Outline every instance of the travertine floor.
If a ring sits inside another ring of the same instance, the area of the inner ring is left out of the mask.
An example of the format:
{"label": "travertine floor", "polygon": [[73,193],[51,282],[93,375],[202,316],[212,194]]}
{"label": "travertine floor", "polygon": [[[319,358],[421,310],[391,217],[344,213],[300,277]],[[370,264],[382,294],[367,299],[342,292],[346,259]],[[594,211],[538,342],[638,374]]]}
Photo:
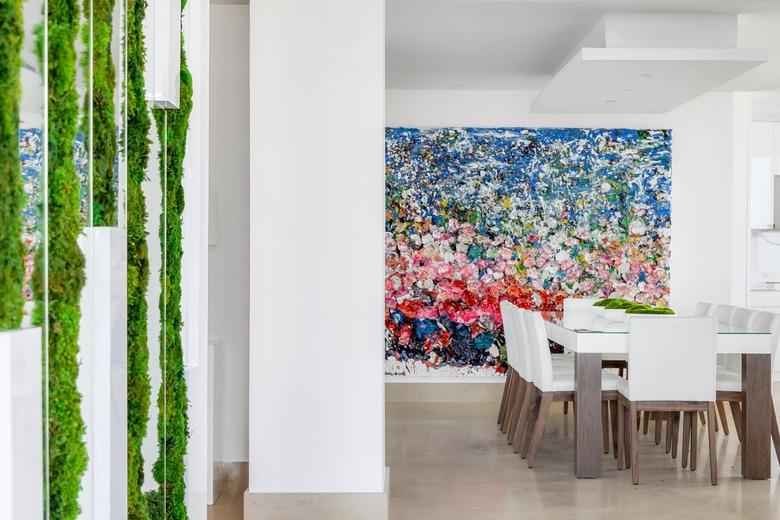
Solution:
{"label": "travertine floor", "polygon": [[[573,416],[564,417],[560,406],[555,406],[538,458],[538,468],[530,470],[505,442],[495,425],[496,405],[481,403],[387,403],[387,462],[390,467],[390,520],[477,520],[520,519],[569,520],[698,518],[705,519],[780,519],[780,468],[773,452],[773,478],[768,481],[744,481],[738,476],[739,448],[733,428],[730,436],[718,435],[718,460],[720,483],[715,488],[709,484],[706,430],[700,429],[698,471],[684,470],[652,441],[652,434],[642,438],[639,457],[640,486],[632,486],[629,471],[617,471],[611,454],[604,456],[603,478],[598,480],[577,480],[572,475],[573,441]],[[209,520],[240,520],[243,483],[235,483],[209,511]],[[780,386],[775,385],[775,402],[780,404]]]}

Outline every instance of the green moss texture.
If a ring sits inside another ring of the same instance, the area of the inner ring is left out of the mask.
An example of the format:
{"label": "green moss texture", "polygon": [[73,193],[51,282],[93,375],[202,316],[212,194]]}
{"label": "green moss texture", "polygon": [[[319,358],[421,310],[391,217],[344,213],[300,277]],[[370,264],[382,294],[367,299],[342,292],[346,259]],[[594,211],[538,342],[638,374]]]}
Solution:
{"label": "green moss texture", "polygon": [[48,338],[48,360],[49,518],[60,520],[73,520],[79,515],[78,497],[81,478],[87,466],[87,453],[83,438],[85,428],[80,412],[81,398],[76,385],[79,369],[77,358],[79,348],[80,298],[84,283],[84,258],[77,241],[82,230],[79,183],[73,158],[72,144],[76,136],[79,104],[76,86],[76,58],[75,43],[78,34],[80,9],[77,0],[48,0],[48,195]]}
{"label": "green moss texture", "polygon": [[1,0],[0,5],[0,330],[18,328],[22,320],[24,301],[22,291],[24,276],[24,251],[21,239],[22,228],[23,186],[18,148],[19,108],[21,97],[21,53],[24,36],[22,0]]}
{"label": "green moss texture", "polygon": [[144,461],[141,449],[146,432],[151,390],[148,368],[149,354],[147,340],[147,288],[149,276],[149,265],[146,226],[147,213],[142,184],[145,180],[149,157],[149,134],[151,121],[145,98],[144,73],[145,58],[143,24],[147,4],[145,0],[128,0],[127,5],[127,136],[127,284],[128,298],[127,317],[128,379],[127,383],[128,401],[128,520],[149,520],[149,510],[146,499],[141,490],[144,482]]}

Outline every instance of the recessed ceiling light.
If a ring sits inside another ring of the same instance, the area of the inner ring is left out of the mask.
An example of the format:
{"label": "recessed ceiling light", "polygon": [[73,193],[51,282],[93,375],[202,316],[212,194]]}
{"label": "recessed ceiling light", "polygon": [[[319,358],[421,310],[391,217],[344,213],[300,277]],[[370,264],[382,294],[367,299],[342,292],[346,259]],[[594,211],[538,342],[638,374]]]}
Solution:
{"label": "recessed ceiling light", "polygon": [[644,73],[640,75],[644,78],[654,78],[658,75],[654,73]]}
{"label": "recessed ceiling light", "polygon": [[632,88],[624,88],[620,89],[620,92],[627,93],[632,93],[636,92],[636,90]]}
{"label": "recessed ceiling light", "polygon": [[603,100],[603,103],[608,104],[613,104],[617,103],[617,100],[613,99],[607,99]]}
{"label": "recessed ceiling light", "polygon": [[464,83],[460,83],[462,84],[456,84],[452,85],[452,88],[459,89],[465,89],[469,87],[469,85]]}

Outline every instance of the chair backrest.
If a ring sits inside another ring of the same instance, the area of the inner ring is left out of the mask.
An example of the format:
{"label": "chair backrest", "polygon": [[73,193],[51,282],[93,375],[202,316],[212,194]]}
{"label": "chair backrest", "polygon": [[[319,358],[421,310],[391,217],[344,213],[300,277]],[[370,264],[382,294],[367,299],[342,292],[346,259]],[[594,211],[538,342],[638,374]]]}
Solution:
{"label": "chair backrest", "polygon": [[777,356],[780,351],[780,314],[764,311],[756,312],[751,328],[751,329],[760,332],[770,332],[772,335],[772,367],[774,367]]}
{"label": "chair backrest", "polygon": [[717,318],[719,323],[726,324],[731,324],[732,317],[734,313],[737,309],[737,307],[732,305],[724,305],[718,304],[713,306],[714,308],[714,315],[711,308],[711,315],[713,315]]}
{"label": "chair backrest", "polygon": [[593,319],[590,323],[587,328],[592,331],[600,332],[601,331],[605,331],[606,327],[612,322],[610,320],[602,316],[600,316]]}
{"label": "chair backrest", "polygon": [[628,361],[631,371],[628,382],[631,401],[714,401],[716,393],[716,359],[717,321],[711,317],[679,317],[675,319],[643,317],[629,319],[629,346]]}
{"label": "chair backrest", "polygon": [[507,355],[507,362],[513,369],[518,370],[518,339],[512,311],[513,305],[508,301],[504,300],[500,302],[500,310],[504,332]]}
{"label": "chair backrest", "polygon": [[599,299],[593,298],[565,298],[563,302],[563,323],[565,327],[575,329],[588,328],[590,324],[596,316],[593,305]]}
{"label": "chair backrest", "polygon": [[524,316],[528,311],[513,305],[510,312],[511,314],[516,336],[518,341],[517,370],[520,375],[528,382],[533,382],[534,378],[533,368],[530,358],[531,354],[526,324],[525,323]]}
{"label": "chair backrest", "polygon": [[736,308],[731,317],[730,325],[735,327],[747,329],[747,330],[751,329],[752,324],[758,312],[750,309],[738,307]]}
{"label": "chair backrest", "polygon": [[542,391],[552,391],[553,387],[553,375],[552,358],[543,318],[539,312],[531,311],[526,311],[523,315],[525,322],[528,339],[528,349],[530,353],[529,359],[531,360],[531,371],[535,385]]}
{"label": "chair backrest", "polygon": [[695,307],[693,312],[693,316],[701,317],[702,316],[710,316],[710,311],[713,306],[711,303],[702,302],[698,302]]}

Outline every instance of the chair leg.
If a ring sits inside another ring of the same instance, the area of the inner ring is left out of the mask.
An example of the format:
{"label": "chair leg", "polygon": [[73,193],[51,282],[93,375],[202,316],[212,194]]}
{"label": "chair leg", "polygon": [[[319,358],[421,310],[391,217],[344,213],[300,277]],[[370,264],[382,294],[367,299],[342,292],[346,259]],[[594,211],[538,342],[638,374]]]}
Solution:
{"label": "chair leg", "polygon": [[520,454],[523,459],[527,458],[528,452],[533,431],[539,412],[539,408],[541,404],[541,395],[536,394],[529,411],[528,421],[527,419],[525,430],[520,447]]}
{"label": "chair leg", "polygon": [[778,461],[780,462],[780,429],[778,425],[778,421],[777,416],[775,410],[773,399],[772,398],[770,403],[771,411],[771,435],[775,450]]}
{"label": "chair leg", "polygon": [[705,420],[705,416],[704,412],[699,411],[701,412],[698,413],[701,424],[704,425],[706,424]]}
{"label": "chair leg", "polygon": [[614,400],[609,402],[611,421],[613,452],[615,458],[618,458],[618,414],[618,400]]}
{"label": "chair leg", "polygon": [[509,393],[509,389],[514,372],[514,370],[510,367],[507,373],[503,390],[502,398],[498,415],[497,422],[500,425],[506,409]]}
{"label": "chair leg", "polygon": [[552,401],[552,392],[547,392],[542,394],[541,400],[538,410],[538,415],[535,423],[528,453],[528,467],[531,468],[535,467],[535,462],[537,451],[543,437],[545,425],[546,421]]}
{"label": "chair leg", "polygon": [[737,434],[739,442],[741,443],[743,436],[742,433],[742,428],[741,409],[739,401],[730,401],[729,403]]}
{"label": "chair leg", "polygon": [[723,401],[717,401],[717,409],[720,421],[720,424],[723,431],[724,435],[729,435],[729,428],[724,403]]}
{"label": "chair leg", "polygon": [[655,429],[654,434],[655,440],[655,444],[658,445],[660,444],[662,431],[662,421],[663,417],[661,412],[654,412],[655,422]]}
{"label": "chair leg", "polygon": [[[698,425],[695,420],[692,420],[690,436],[691,437],[690,450],[691,450],[690,457],[690,470],[694,472],[697,468],[697,453],[698,429]],[[713,423],[712,428],[716,427]]]}
{"label": "chair leg", "polygon": [[609,453],[610,440],[609,435],[610,426],[609,425],[609,401],[602,401],[602,431],[603,451],[605,455]]}
{"label": "chair leg", "polygon": [[[634,486],[639,483],[638,470],[638,430],[635,428],[630,428],[631,441],[630,444],[632,478]],[[629,402],[629,415],[633,421],[637,414],[636,402]]]}
{"label": "chair leg", "polygon": [[523,396],[525,392],[525,385],[519,383],[515,385],[515,390],[512,395],[508,404],[511,408],[509,416],[509,427],[506,431],[506,443],[511,445],[515,437],[515,432],[520,414],[520,410],[517,405],[523,402]]}
{"label": "chair leg", "polygon": [[672,440],[671,455],[673,459],[677,459],[678,450],[679,436],[679,432],[680,412],[673,412],[672,417]]}
{"label": "chair leg", "polygon": [[663,415],[665,415],[665,430],[666,436],[665,443],[666,441],[665,450],[667,454],[671,452],[672,446],[672,435],[673,431],[672,426],[672,412],[667,412]]}
{"label": "chair leg", "polygon": [[502,433],[506,433],[509,425],[509,421],[511,417],[511,413],[514,403],[512,400],[515,394],[517,384],[519,384],[518,376],[516,374],[511,378],[507,402],[503,415],[500,422],[500,428]]}
{"label": "chair leg", "polygon": [[[625,422],[626,416],[623,405],[618,400],[617,407],[617,433],[616,437],[617,445],[616,453],[617,463],[617,469],[622,470],[624,465],[623,463],[625,456],[625,432],[626,426]],[[630,422],[629,424],[629,430],[630,428]]]}
{"label": "chair leg", "polygon": [[[708,436],[709,460],[712,485],[717,485],[718,480],[717,465],[716,442],[716,434],[714,426],[715,405],[712,401],[708,405],[707,415],[708,417]],[[726,428],[724,425],[724,433],[726,432]]]}
{"label": "chair leg", "polygon": [[631,459],[630,452],[631,434],[632,430],[638,431],[638,428],[634,428],[637,416],[630,416],[630,409],[628,405],[624,405],[624,421],[625,425],[624,430],[624,466],[627,470],[631,468]]}
{"label": "chair leg", "polygon": [[[498,423],[502,433],[506,433],[506,430],[509,425],[509,419],[512,412],[508,406],[504,406],[504,412],[501,416],[501,419]],[[509,382],[509,387],[507,399],[514,393],[517,382],[517,377],[513,375]]]}
{"label": "chair leg", "polygon": [[683,412],[683,425],[682,448],[682,460],[681,465],[683,469],[687,468],[688,464],[689,455],[690,437],[691,423],[695,421],[695,419],[692,412]]}
{"label": "chair leg", "polygon": [[536,391],[533,383],[526,383],[520,408],[518,419],[518,423],[515,429],[513,440],[513,452],[518,454],[521,450],[525,434],[527,428]]}
{"label": "chair leg", "polygon": [[564,401],[563,406],[563,413],[564,415],[568,415],[569,402],[568,401]]}
{"label": "chair leg", "polygon": [[649,428],[650,412],[646,411],[642,413],[642,431],[644,435],[648,435]]}

